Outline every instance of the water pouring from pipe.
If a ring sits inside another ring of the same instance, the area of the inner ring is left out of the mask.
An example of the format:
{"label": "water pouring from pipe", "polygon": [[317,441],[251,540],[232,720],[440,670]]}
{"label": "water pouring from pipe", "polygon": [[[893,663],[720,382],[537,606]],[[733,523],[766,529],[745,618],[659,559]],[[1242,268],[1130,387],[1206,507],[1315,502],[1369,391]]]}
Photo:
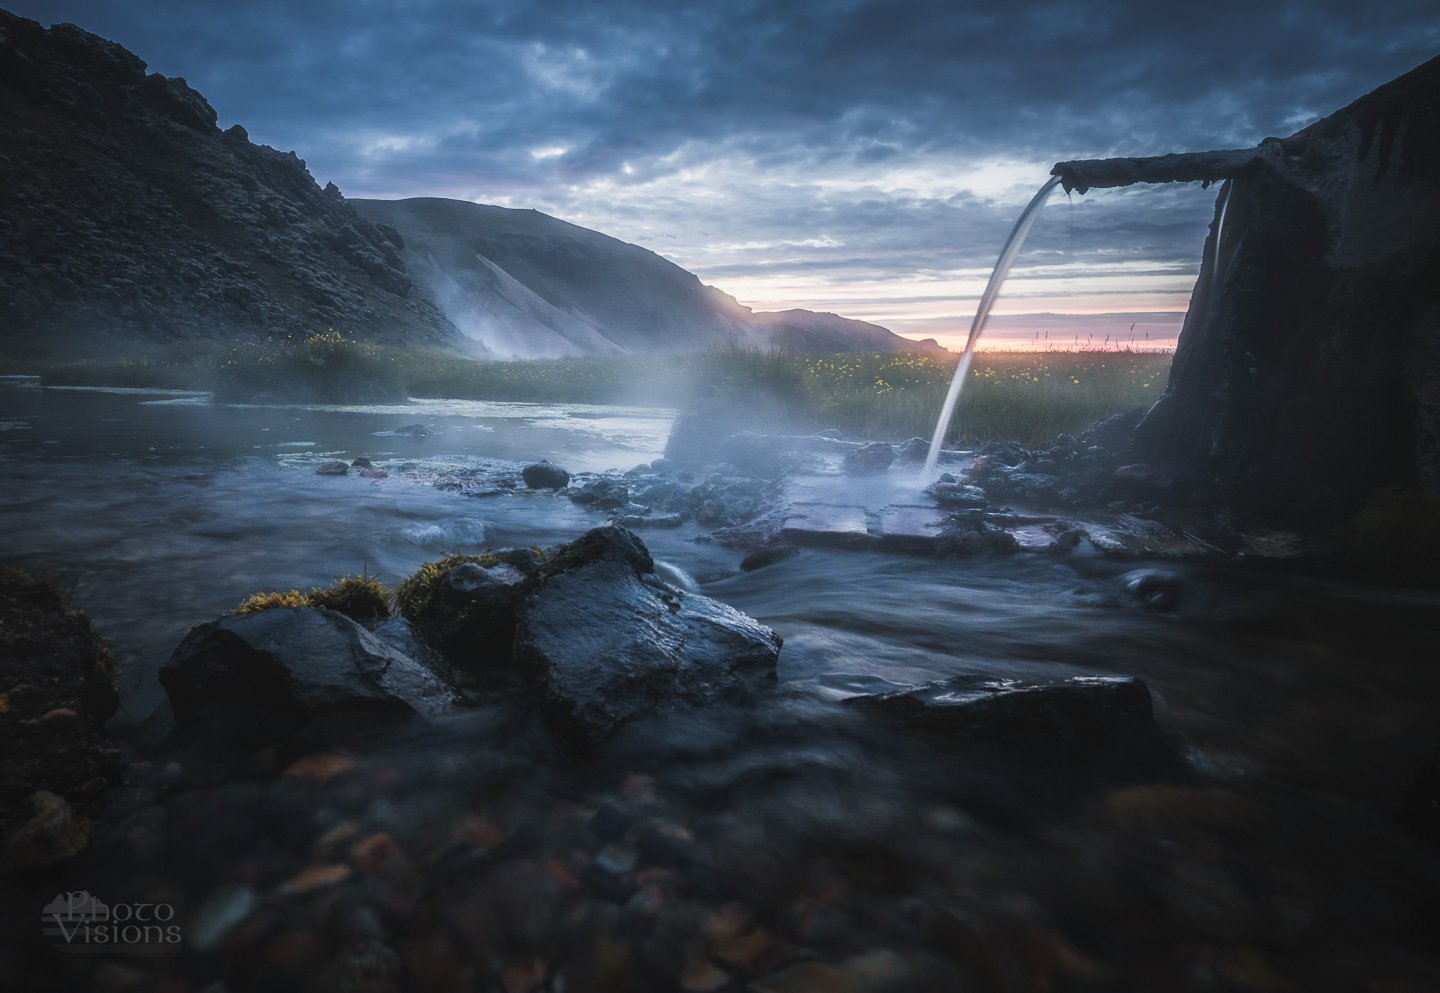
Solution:
{"label": "water pouring from pipe", "polygon": [[923,471],[924,479],[933,477],[942,445],[961,392],[972,365],[975,350],[1001,286],[1038,215],[1041,207],[1051,192],[1062,181],[1058,174],[1045,183],[1022,212],[1005,243],[973,317],[966,345],[947,393],[929,448]]}

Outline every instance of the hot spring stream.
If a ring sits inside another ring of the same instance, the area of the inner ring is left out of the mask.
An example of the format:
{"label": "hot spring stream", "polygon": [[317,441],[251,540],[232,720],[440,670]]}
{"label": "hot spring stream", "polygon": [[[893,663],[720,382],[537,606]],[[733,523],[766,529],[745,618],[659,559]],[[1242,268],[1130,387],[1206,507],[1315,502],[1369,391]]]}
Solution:
{"label": "hot spring stream", "polygon": [[[785,638],[773,699],[624,735],[601,761],[553,763],[534,732],[488,709],[377,735],[371,745],[282,776],[301,755],[282,755],[246,782],[217,783],[183,761],[146,760],[147,717],[164,701],[155,673],[190,626],[215,617],[257,590],[308,589],[363,570],[391,585],[446,552],[565,542],[608,518],[549,492],[472,497],[444,486],[488,464],[549,458],[573,472],[624,469],[660,457],[673,411],[437,400],[390,407],[221,406],[195,395],[40,387],[17,380],[0,384],[0,556],[69,586],[119,657],[122,705],[110,729],[140,759],[114,801],[118,825],[67,873],[66,888],[172,903],[189,942],[183,956],[72,956],[68,969],[96,989],[199,989],[218,976],[241,988],[348,989],[327,979],[360,961],[437,989],[740,989],[789,970],[791,984],[756,989],[1343,989],[1361,978],[1434,981],[1439,767],[1440,596],[1248,568],[1030,555],[954,561],[815,549],[755,572],[740,572],[738,553],[696,540],[695,523],[641,534],[670,577],[756,617]],[[1137,675],[1151,687],[1159,726],[1177,738],[1188,768],[1158,781],[1124,775],[1093,792],[1050,781],[1023,757],[1005,771],[958,761],[849,715],[840,698],[963,673],[1022,678],[1060,673]],[[1125,574],[1153,566],[1178,574],[1178,609],[1153,610],[1126,592]],[[391,473],[385,480],[316,476],[321,460],[365,455]]]}

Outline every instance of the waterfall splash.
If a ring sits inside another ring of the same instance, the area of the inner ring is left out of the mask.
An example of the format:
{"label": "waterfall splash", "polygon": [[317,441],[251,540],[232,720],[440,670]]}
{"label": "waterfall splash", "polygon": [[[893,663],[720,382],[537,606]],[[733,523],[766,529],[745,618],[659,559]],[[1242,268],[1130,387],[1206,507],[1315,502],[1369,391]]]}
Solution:
{"label": "waterfall splash", "polygon": [[1056,175],[1043,185],[1021,214],[1007,239],[979,303],[971,325],[966,345],[949,388],[929,449],[923,472],[926,480],[933,476],[945,435],[972,363],[975,349],[1001,286],[1044,202],[1052,191],[1062,180]]}

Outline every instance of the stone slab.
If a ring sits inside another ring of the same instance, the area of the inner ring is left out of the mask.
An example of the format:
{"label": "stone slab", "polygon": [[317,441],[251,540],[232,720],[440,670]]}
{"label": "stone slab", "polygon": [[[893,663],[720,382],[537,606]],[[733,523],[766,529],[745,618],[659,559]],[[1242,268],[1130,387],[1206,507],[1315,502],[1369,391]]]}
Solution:
{"label": "stone slab", "polygon": [[817,504],[794,504],[781,529],[781,538],[794,544],[822,547],[862,548],[871,546],[873,542],[868,531],[865,507],[858,506]]}
{"label": "stone slab", "polygon": [[946,515],[932,506],[906,505],[894,505],[883,508],[878,514],[880,530],[879,544],[882,550],[899,552],[920,553],[933,552],[939,539],[939,527],[946,521]]}

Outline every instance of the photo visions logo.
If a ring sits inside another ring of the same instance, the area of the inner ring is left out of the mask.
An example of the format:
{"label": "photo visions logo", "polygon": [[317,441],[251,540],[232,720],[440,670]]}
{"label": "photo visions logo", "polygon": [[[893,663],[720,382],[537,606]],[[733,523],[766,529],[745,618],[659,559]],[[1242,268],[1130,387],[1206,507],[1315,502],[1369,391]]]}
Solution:
{"label": "photo visions logo", "polygon": [[41,914],[42,929],[54,945],[64,951],[79,952],[130,951],[177,952],[181,949],[182,935],[180,925],[173,923],[174,907],[165,903],[122,903],[107,905],[86,890],[59,894],[43,908]]}

